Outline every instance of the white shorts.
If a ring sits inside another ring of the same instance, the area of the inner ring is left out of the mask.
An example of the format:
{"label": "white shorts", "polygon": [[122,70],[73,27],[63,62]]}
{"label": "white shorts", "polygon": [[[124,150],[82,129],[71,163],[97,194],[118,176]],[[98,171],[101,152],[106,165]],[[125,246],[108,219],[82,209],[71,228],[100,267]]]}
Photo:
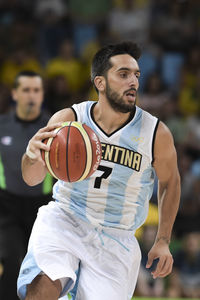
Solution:
{"label": "white shorts", "polygon": [[141,258],[141,252],[137,241],[134,236],[134,232],[110,228],[100,227],[95,227],[81,220],[74,216],[69,215],[60,208],[57,202],[52,201],[47,205],[40,208],[32,232],[29,243],[28,250],[21,267],[18,279],[18,294],[21,299],[25,299],[26,293],[26,286],[31,283],[36,276],[42,272],[46,274],[52,280],[62,279],[61,282],[65,282],[60,298],[71,291],[72,299],[81,300],[127,300],[131,299],[136,283],[138,275]]}

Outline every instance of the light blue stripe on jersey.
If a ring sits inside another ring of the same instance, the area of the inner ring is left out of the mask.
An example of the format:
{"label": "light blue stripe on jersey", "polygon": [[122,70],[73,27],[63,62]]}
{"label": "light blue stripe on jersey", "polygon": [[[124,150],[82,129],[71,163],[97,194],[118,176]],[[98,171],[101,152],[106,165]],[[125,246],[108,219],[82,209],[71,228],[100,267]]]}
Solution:
{"label": "light blue stripe on jersey", "polygon": [[[87,198],[89,186],[89,180],[85,179],[85,180],[81,182],[73,183],[72,186],[70,196],[70,203],[69,207],[73,214],[77,216],[87,222],[88,222],[87,215],[86,217],[87,202]],[[87,109],[94,103],[93,101],[89,101],[86,105],[87,108],[85,109],[84,113],[81,117],[81,122],[86,124],[90,126],[92,129],[92,125],[87,123],[89,122],[90,123],[90,109]]]}
{"label": "light blue stripe on jersey", "polygon": [[73,297],[70,299],[75,300],[76,298],[78,288],[79,278],[80,278],[81,266],[79,262],[79,269],[75,272],[77,277],[76,282],[73,288],[70,292],[70,296]]}
{"label": "light blue stripe on jersey", "polygon": [[133,171],[133,170],[129,169],[126,167],[115,165],[115,166],[111,175],[112,176],[111,181],[113,181],[112,185],[108,185],[108,191],[106,203],[106,207],[104,213],[104,221],[103,225],[106,226],[112,226],[114,227],[120,224],[121,219],[124,205],[125,196],[125,192],[126,186],[122,180],[118,181],[120,180],[117,178],[123,179],[123,173],[126,173],[126,179],[132,175]]}
{"label": "light blue stripe on jersey", "polygon": [[86,217],[87,200],[88,188],[89,184],[89,180],[86,179],[86,180],[79,182],[76,183],[76,182],[72,184],[72,187],[70,197],[70,210],[74,213],[72,214],[76,215],[84,220],[88,222],[87,215]]}
{"label": "light blue stripe on jersey", "polygon": [[[54,184],[53,189],[53,196],[58,194],[59,192],[59,187],[58,183],[56,184]],[[55,196],[55,201],[58,201],[56,198]]]}
{"label": "light blue stripe on jersey", "polygon": [[[135,171],[129,168],[115,164],[111,175],[111,179],[112,185],[109,185],[104,219],[104,226],[114,226],[120,224],[121,219],[123,216],[123,212],[125,197],[126,183],[131,176]],[[130,127],[132,127],[135,136],[140,136],[140,132],[142,124],[142,119],[141,115],[142,113],[141,109],[137,108],[137,113],[134,119],[130,125],[126,127],[122,131],[119,143],[120,146],[129,148],[131,147],[136,152],[139,144],[131,140],[130,132]],[[115,211],[111,208],[116,208]],[[122,180],[124,176],[125,180]],[[112,215],[109,213],[111,211]]]}

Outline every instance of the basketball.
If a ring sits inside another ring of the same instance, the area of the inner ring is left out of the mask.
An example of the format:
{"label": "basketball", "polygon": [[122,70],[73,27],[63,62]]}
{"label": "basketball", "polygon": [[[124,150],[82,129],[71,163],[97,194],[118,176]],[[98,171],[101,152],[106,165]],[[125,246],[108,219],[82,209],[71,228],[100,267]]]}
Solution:
{"label": "basketball", "polygon": [[87,178],[93,174],[98,167],[100,163],[101,159],[101,144],[98,137],[94,131],[88,126],[79,122],[72,121],[74,122],[67,122],[63,123],[61,127],[55,129],[56,135],[54,138],[49,138],[43,141],[45,143],[50,146],[50,151],[42,151],[42,157],[46,164],[48,170],[51,175],[57,179],[62,180],[66,182],[72,182],[81,181]]}

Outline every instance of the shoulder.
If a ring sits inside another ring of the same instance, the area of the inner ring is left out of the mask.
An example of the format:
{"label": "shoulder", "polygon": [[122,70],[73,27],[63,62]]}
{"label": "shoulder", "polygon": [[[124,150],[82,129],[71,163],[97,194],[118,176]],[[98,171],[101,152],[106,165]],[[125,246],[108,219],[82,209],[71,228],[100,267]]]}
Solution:
{"label": "shoulder", "polygon": [[71,108],[67,108],[63,109],[55,113],[50,119],[48,124],[58,123],[59,122],[74,121],[76,120],[76,116],[74,110]]}
{"label": "shoulder", "polygon": [[163,157],[173,157],[171,156],[175,154],[175,149],[173,137],[169,129],[164,123],[160,121],[158,125],[157,132],[156,131],[154,150],[155,158],[159,159],[157,158],[163,159]]}
{"label": "shoulder", "polygon": [[47,124],[52,115],[53,114],[51,114],[47,111],[46,110],[42,110],[40,118],[38,119],[38,123],[39,121],[45,124]]}
{"label": "shoulder", "polygon": [[11,112],[4,114],[0,114],[0,124],[4,124],[11,121],[11,119],[15,119],[13,118],[14,114]]}
{"label": "shoulder", "polygon": [[73,104],[72,108],[76,110],[82,110],[88,108],[90,108],[93,104],[97,102],[98,101],[84,101],[79,103]]}
{"label": "shoulder", "polygon": [[159,121],[157,130],[156,135],[156,139],[157,143],[162,143],[162,144],[167,142],[168,143],[169,141],[173,142],[173,138],[171,133],[168,127],[161,121]]}
{"label": "shoulder", "polygon": [[157,122],[158,120],[158,118],[147,111],[143,109],[138,106],[136,106],[136,114],[140,116],[140,118],[141,116],[143,120],[149,122]]}

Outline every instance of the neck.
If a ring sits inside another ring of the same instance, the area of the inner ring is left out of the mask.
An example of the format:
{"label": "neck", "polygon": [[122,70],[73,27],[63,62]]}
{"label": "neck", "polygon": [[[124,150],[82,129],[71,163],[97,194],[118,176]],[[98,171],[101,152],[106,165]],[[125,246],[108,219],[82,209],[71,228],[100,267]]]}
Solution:
{"label": "neck", "polygon": [[93,115],[95,122],[108,134],[112,133],[120,127],[127,122],[130,117],[131,112],[125,113],[117,112],[112,109],[107,101],[99,100],[95,106],[94,108]]}
{"label": "neck", "polygon": [[17,106],[16,110],[16,114],[18,118],[24,121],[31,121],[35,119],[40,115],[40,111],[34,111],[31,109],[24,111],[20,110]]}

